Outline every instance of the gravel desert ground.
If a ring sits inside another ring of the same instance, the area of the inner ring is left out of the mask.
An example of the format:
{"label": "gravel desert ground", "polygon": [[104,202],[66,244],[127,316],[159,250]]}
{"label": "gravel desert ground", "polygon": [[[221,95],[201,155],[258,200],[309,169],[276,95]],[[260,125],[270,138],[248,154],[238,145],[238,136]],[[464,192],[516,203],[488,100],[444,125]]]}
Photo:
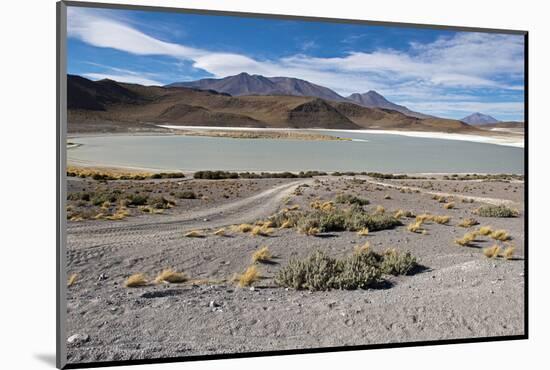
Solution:
{"label": "gravel desert ground", "polygon": [[[365,176],[329,176],[308,178],[203,180],[188,177],[181,179],[99,181],[70,177],[68,181],[68,221],[67,272],[71,279],[67,291],[67,339],[69,363],[173,357],[434,340],[519,335],[524,334],[524,182],[520,179],[468,179],[438,175],[422,175],[422,179],[388,179]],[[292,259],[303,259],[315,251],[322,251],[331,257],[344,258],[366,243],[379,254],[392,247],[400,253],[411,252],[419,265],[404,276],[384,275],[381,282],[366,289],[313,291],[281,287],[274,278]],[[232,225],[254,224],[287,209],[310,211],[315,203],[331,202],[343,193],[367,199],[370,204],[361,206],[365,212],[393,215],[402,210],[411,214],[398,216],[402,226],[361,235],[354,231],[333,231],[307,235],[294,228],[272,227],[265,236],[240,231]],[[139,194],[168,200],[161,210],[131,204],[126,206],[124,217],[117,221],[104,216],[117,213],[117,203],[99,196],[108,191],[117,194]],[[492,230],[506,230],[511,240],[502,243],[480,233],[464,247],[454,241],[484,226],[490,226]],[[480,206],[503,205],[518,211],[517,217],[483,217],[475,212]],[[184,283],[154,283],[155,277],[167,267],[187,275]],[[258,269],[261,278],[241,288],[232,278],[252,265]],[[497,242],[502,248],[513,245],[516,250],[511,258],[484,256],[484,250]],[[427,220],[416,233],[407,228],[421,214],[451,217],[445,224]],[[265,246],[273,256],[267,263],[252,263],[252,254]],[[148,284],[131,288],[125,286],[126,279],[133,274],[143,274]],[[459,224],[470,217],[479,223],[463,228]],[[201,237],[184,236],[195,230]],[[224,235],[213,234],[224,227]]]}

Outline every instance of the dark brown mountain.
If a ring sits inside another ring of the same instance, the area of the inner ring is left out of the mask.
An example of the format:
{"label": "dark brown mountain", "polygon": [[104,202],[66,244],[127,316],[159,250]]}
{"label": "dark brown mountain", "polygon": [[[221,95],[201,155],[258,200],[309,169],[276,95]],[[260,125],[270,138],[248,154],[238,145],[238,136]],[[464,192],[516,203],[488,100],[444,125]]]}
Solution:
{"label": "dark brown mountain", "polygon": [[349,102],[338,102],[307,96],[231,96],[213,91],[176,87],[149,87],[106,80],[94,82],[78,76],[68,76],[69,112],[69,131],[117,131],[134,128],[144,129],[154,127],[149,124],[243,127],[292,128],[360,129],[364,128],[381,129],[444,131],[449,132],[480,131],[457,120],[427,119],[414,118],[392,110],[363,107]]}
{"label": "dark brown mountain", "polygon": [[433,116],[426,115],[418,112],[413,111],[404,106],[396,104],[387,100],[385,97],[375,91],[371,90],[367,92],[362,94],[356,93],[349,95],[347,99],[365,107],[372,108],[379,108],[388,109],[400,112],[411,117],[422,118],[433,118]]}
{"label": "dark brown mountain", "polygon": [[227,93],[233,96],[254,95],[281,95],[302,96],[317,97],[327,100],[342,101],[346,101],[346,99],[330,89],[301,79],[285,77],[266,77],[259,75],[251,75],[244,72],[237,75],[218,79],[203,79],[194,81],[182,82],[177,82],[166,86],[169,87],[189,87]]}

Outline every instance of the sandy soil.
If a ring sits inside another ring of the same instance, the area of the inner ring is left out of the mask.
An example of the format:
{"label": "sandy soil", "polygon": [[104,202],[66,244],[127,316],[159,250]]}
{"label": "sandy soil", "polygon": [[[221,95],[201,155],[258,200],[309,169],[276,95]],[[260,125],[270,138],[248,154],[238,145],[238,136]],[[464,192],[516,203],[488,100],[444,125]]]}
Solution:
{"label": "sandy soil", "polygon": [[[324,177],[315,179],[285,179],[205,181],[158,180],[154,185],[168,194],[178,186],[209,191],[207,202],[199,199],[178,201],[178,205],[159,215],[134,215],[122,221],[92,220],[68,223],[67,273],[77,273],[76,283],[68,288],[67,337],[81,336],[68,345],[68,363],[275,350],[524,334],[524,248],[523,183],[426,180],[380,180],[369,178]],[[185,238],[183,233],[196,228],[210,232],[218,227],[263,219],[285,206],[297,204],[306,209],[314,198],[329,200],[341,192],[360,195],[370,200],[369,210],[381,204],[388,212],[400,209],[452,216],[451,225],[427,224],[427,235],[411,233],[404,227],[370,233],[366,238],[351,232],[332,233],[321,237],[305,236],[292,229],[277,230],[270,238],[233,233],[226,237]],[[411,252],[426,269],[411,276],[388,277],[388,284],[376,289],[348,291],[308,292],[277,287],[272,280],[276,272],[292,258],[306,256],[318,248],[336,257],[351,254],[355,246],[367,240],[378,252],[390,247]],[[455,225],[464,217],[474,217],[482,224],[508,230],[517,249],[514,260],[490,259],[483,256],[480,249],[493,243],[483,238],[470,247],[458,247],[452,242],[469,230]],[[236,287],[229,278],[250,265],[251,254],[265,244],[275,256],[275,263],[259,266],[263,277],[252,289]],[[152,285],[140,288],[123,288],[124,280],[133,273],[145,273],[151,280],[166,266],[187,273],[196,283]],[[485,203],[510,205],[521,210],[518,218],[485,218],[472,215],[473,210]],[[69,191],[86,191],[101,185],[91,180],[69,180]],[[443,204],[433,198],[433,193],[454,195],[456,209],[444,209]],[[146,182],[128,181],[129,190],[148,186]],[[473,203],[462,202],[463,198],[474,199]],[[403,186],[419,191],[402,190]]]}

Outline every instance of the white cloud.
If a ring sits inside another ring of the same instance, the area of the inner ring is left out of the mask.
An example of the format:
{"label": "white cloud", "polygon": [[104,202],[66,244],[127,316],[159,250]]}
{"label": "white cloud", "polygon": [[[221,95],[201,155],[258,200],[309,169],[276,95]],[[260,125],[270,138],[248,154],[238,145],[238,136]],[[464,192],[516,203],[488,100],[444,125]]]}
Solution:
{"label": "white cloud", "polygon": [[[138,55],[163,55],[190,62],[192,66],[208,72],[217,78],[244,72],[269,76],[286,76],[300,78],[331,88],[343,95],[370,90],[377,90],[398,98],[401,105],[412,99],[412,105],[419,108],[420,104],[414,97],[431,97],[445,94],[447,89],[493,89],[503,91],[523,91],[521,84],[509,84],[501,82],[523,77],[523,40],[521,36],[461,32],[452,37],[445,37],[427,44],[411,43],[409,52],[387,49],[370,52],[354,51],[340,57],[322,58],[301,54],[273,60],[258,60],[243,54],[216,52],[161,40],[150,36],[133,27],[130,22],[110,17],[103,13],[86,9],[69,7],[68,20],[68,35],[95,46],[115,49]],[[152,79],[131,74],[110,74],[115,79],[124,78],[128,81],[137,82],[140,77],[149,84],[159,84]],[[523,114],[523,104],[517,103],[517,113]]]}

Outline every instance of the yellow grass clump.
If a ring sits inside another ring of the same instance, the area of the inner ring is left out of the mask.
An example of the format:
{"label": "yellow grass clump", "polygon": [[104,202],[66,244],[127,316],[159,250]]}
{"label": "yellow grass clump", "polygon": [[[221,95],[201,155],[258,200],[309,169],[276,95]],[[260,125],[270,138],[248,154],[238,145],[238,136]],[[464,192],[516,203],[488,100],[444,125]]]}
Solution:
{"label": "yellow grass clump", "polygon": [[360,236],[368,236],[369,234],[369,229],[365,227],[366,228],[363,228],[357,232],[357,235]]}
{"label": "yellow grass clump", "polygon": [[375,208],[375,209],[374,213],[377,214],[384,214],[385,212],[385,208],[383,206],[379,205]]}
{"label": "yellow grass clump", "polygon": [[135,287],[139,287],[144,286],[148,284],[147,280],[144,274],[140,273],[138,273],[130,276],[126,281],[124,285],[128,288]]}
{"label": "yellow grass clump", "polygon": [[305,234],[309,236],[316,236],[320,232],[319,228],[313,227],[311,227],[306,230],[305,229]]}
{"label": "yellow grass clump", "polygon": [[200,230],[193,230],[184,234],[184,237],[200,238],[204,237]]}
{"label": "yellow grass clump", "polygon": [[186,274],[179,272],[177,272],[170,268],[163,270],[156,278],[154,282],[158,284],[166,282],[167,283],[182,283],[188,280],[188,278]]}
{"label": "yellow grass clump", "polygon": [[294,205],[293,205],[289,207],[288,208],[289,211],[299,210],[300,209],[300,205],[296,204]]}
{"label": "yellow grass clump", "polygon": [[401,210],[397,210],[394,215],[395,218],[400,219],[404,217],[405,217],[405,211]]}
{"label": "yellow grass clump", "polygon": [[454,209],[455,207],[455,203],[453,202],[448,202],[450,203],[445,203],[443,207],[446,209]]}
{"label": "yellow grass clump", "polygon": [[456,239],[455,242],[458,245],[462,246],[466,246],[471,245],[472,242],[475,241],[477,234],[478,233],[472,232],[468,232],[470,233],[466,233],[461,239]]}
{"label": "yellow grass clump", "polygon": [[292,222],[293,221],[291,221],[287,219],[288,220],[286,220],[281,224],[280,228],[283,229],[288,228],[292,228],[294,226]]}
{"label": "yellow grass clump", "polygon": [[515,251],[516,247],[512,245],[508,245],[504,250],[502,254],[503,257],[508,260],[513,258]]}
{"label": "yellow grass clump", "polygon": [[70,275],[68,279],[67,286],[69,287],[75,284],[76,281],[78,276],[76,273],[74,273]]}
{"label": "yellow grass clump", "polygon": [[426,213],[424,214],[417,215],[415,219],[417,223],[422,224],[422,223],[431,222],[433,221],[435,216]]}
{"label": "yellow grass clump", "polygon": [[225,236],[226,234],[226,230],[225,228],[221,228],[219,229],[213,233],[213,235],[218,236]]}
{"label": "yellow grass clump", "polygon": [[272,258],[273,257],[267,246],[263,246],[252,254],[252,262],[254,263],[258,262],[262,263],[265,262],[269,262]]}
{"label": "yellow grass clump", "polygon": [[480,235],[487,236],[493,233],[491,226],[483,226],[478,229],[478,232]]}
{"label": "yellow grass clump", "polygon": [[269,236],[273,231],[273,229],[269,227],[261,226],[254,226],[250,232],[252,236]]}
{"label": "yellow grass clump", "polygon": [[261,276],[256,266],[252,265],[247,268],[242,274],[238,274],[234,277],[234,281],[236,281],[240,287],[244,287],[249,286],[255,282],[260,279]]}
{"label": "yellow grass clump", "polygon": [[407,226],[407,230],[411,232],[417,233],[421,233],[423,229],[422,228],[422,223],[418,221],[411,223]]}
{"label": "yellow grass clump", "polygon": [[458,225],[458,226],[466,228],[468,228],[476,225],[480,223],[476,220],[472,218],[465,218],[467,219],[463,219]]}
{"label": "yellow grass clump", "polygon": [[435,216],[434,219],[435,222],[439,224],[448,224],[451,218],[450,216]]}
{"label": "yellow grass clump", "polygon": [[129,216],[130,216],[130,212],[125,208],[119,208],[114,214],[105,216],[104,218],[108,220],[113,220],[117,221],[122,220]]}
{"label": "yellow grass clump", "polygon": [[506,241],[510,239],[511,238],[509,234],[506,230],[500,229],[502,230],[496,230],[491,233],[490,237],[493,239],[501,241]]}
{"label": "yellow grass clump", "polygon": [[359,255],[363,253],[366,253],[370,251],[371,246],[369,242],[367,242],[364,244],[359,246],[355,246],[354,249],[354,254]]}
{"label": "yellow grass clump", "polygon": [[497,257],[500,251],[500,246],[499,246],[495,244],[491,247],[485,248],[483,250],[483,254],[487,257],[489,258],[493,258]]}
{"label": "yellow grass clump", "polygon": [[251,232],[254,227],[253,225],[247,224],[241,224],[237,226],[237,230],[243,233]]}
{"label": "yellow grass clump", "polygon": [[320,209],[325,212],[330,212],[334,210],[335,209],[334,202],[330,201],[327,201],[322,204]]}

